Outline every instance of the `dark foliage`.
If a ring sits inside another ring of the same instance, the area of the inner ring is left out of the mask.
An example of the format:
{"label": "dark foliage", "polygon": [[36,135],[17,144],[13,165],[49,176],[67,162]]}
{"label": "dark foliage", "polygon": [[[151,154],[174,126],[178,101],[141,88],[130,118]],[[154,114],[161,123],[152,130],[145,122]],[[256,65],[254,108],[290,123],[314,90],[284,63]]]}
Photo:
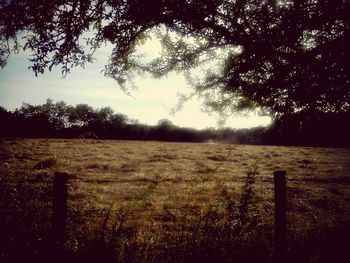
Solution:
{"label": "dark foliage", "polygon": [[350,113],[326,113],[315,111],[306,114],[304,113],[286,115],[279,118],[275,121],[264,136],[264,142],[268,144],[293,145],[320,146],[350,147],[350,140],[349,136],[350,132],[350,126],[346,124],[350,123]]}
{"label": "dark foliage", "polygon": [[[48,1],[36,0],[2,0],[0,6],[0,66],[5,66],[8,54],[22,48],[31,50],[34,55],[30,58],[35,75],[55,66],[62,66],[62,74],[67,74],[71,68],[92,61],[94,51],[107,41],[115,45],[108,65],[105,70],[106,75],[113,78],[124,88],[135,69],[149,72],[156,77],[164,76],[171,71],[191,72],[195,68],[203,66],[209,70],[198,79],[189,77],[196,93],[204,96],[207,106],[219,110],[244,110],[258,107],[268,114],[277,116],[313,110],[324,113],[333,112],[348,112],[350,108],[349,69],[349,22],[350,4],[349,0],[321,0],[317,1],[303,0],[278,1],[274,0],[259,1],[253,0],[155,0],[150,1],[130,0],[123,1],[101,0],[52,0]],[[157,35],[163,47],[162,56],[152,61],[144,61],[135,54],[138,46],[142,45],[150,34]]]}
{"label": "dark foliage", "polygon": [[130,140],[151,140],[181,142],[205,142],[209,141],[242,144],[265,144],[309,146],[350,147],[350,126],[345,124],[350,123],[350,113],[326,113],[314,111],[307,114],[303,113],[285,115],[276,119],[270,127],[260,127],[241,129],[234,129],[230,128],[197,130],[192,128],[184,128],[176,126],[168,120],[160,120],[157,126],[141,124],[120,113],[114,113],[110,107],[95,109],[85,104],[79,104],[75,106],[67,105],[62,101],[55,103],[49,98],[45,104],[34,106],[26,103],[20,108],[12,112],[0,107],[0,122],[2,127],[0,131],[0,137],[55,138],[115,139]]}

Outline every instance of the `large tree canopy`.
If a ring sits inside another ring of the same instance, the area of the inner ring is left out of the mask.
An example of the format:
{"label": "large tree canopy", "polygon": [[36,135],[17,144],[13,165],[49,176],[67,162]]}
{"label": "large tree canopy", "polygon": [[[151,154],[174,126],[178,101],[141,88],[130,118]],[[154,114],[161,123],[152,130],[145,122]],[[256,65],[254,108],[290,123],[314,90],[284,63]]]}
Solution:
{"label": "large tree canopy", "polygon": [[[349,67],[349,0],[183,0],[4,0],[0,1],[0,63],[4,67],[8,54],[22,48],[31,50],[33,54],[31,58],[33,72],[37,74],[56,66],[61,66],[63,74],[67,74],[72,66],[81,65],[92,60],[93,52],[108,40],[115,45],[105,71],[106,75],[115,78],[123,88],[134,72],[149,72],[156,77],[161,77],[174,70],[184,72],[196,92],[204,97],[208,106],[218,110],[242,110],[257,107],[272,115],[314,110],[324,112],[342,112],[350,110]],[[137,47],[143,44],[150,35],[157,37],[163,46],[160,57],[150,61],[137,54]]]}

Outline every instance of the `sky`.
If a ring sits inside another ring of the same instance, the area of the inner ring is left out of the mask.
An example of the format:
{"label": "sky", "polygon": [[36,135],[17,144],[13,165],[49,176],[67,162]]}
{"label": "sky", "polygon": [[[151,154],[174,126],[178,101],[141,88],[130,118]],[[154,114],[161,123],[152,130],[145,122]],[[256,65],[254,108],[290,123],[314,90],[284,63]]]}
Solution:
{"label": "sky", "polygon": [[[197,97],[186,103],[181,111],[171,114],[171,110],[177,105],[179,92],[188,92],[191,88],[186,82],[183,76],[173,73],[169,74],[167,78],[161,79],[153,79],[149,77],[137,77],[135,81],[137,88],[130,97],[120,89],[115,81],[104,76],[102,72],[110,54],[110,47],[103,47],[95,53],[95,61],[84,68],[75,68],[63,79],[59,67],[36,77],[33,72],[29,69],[30,63],[27,59],[29,55],[28,53],[11,54],[4,69],[0,69],[0,105],[9,110],[13,110],[20,107],[23,102],[38,105],[45,103],[48,97],[56,101],[64,101],[68,104],[73,105],[85,103],[97,108],[109,106],[117,113],[125,114],[131,119],[137,119],[141,123],[155,125],[161,119],[168,119],[176,125],[183,127],[190,127],[200,129],[212,127],[218,128],[218,115],[205,113]],[[227,119],[225,126],[233,128],[246,128],[270,124],[270,118],[252,114],[247,117],[238,116]],[[140,48],[139,52],[150,58],[157,56],[160,50],[160,44],[151,39],[144,46]]]}

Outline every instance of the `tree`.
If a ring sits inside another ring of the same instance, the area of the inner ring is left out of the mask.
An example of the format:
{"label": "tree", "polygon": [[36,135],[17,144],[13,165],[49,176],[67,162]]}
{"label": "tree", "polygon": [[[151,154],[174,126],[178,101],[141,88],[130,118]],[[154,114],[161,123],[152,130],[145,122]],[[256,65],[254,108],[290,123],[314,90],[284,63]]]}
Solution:
{"label": "tree", "polygon": [[[347,45],[350,41],[349,26],[350,0],[156,0],[151,1],[133,0],[118,1],[114,0],[1,0],[0,5],[0,65],[4,66],[10,52],[21,48],[19,37],[23,38],[23,48],[33,50],[32,67],[35,74],[44,73],[45,69],[61,65],[63,74],[67,74],[72,66],[82,65],[93,60],[93,52],[108,40],[115,45],[109,63],[105,69],[105,74],[115,79],[125,89],[134,72],[142,71],[151,73],[155,77],[162,77],[174,70],[184,72],[194,88],[194,93],[203,96],[207,106],[211,109],[222,111],[228,110],[241,111],[258,107],[262,112],[275,116],[316,110],[322,112],[348,112],[350,107],[349,70],[349,49]],[[151,36],[157,37],[162,43],[162,56],[152,61],[141,60],[136,48],[143,44]],[[205,74],[198,75],[194,69],[203,69]]]}
{"label": "tree", "polygon": [[113,118],[113,114],[114,112],[111,107],[107,106],[109,107],[103,107],[97,110],[97,117],[103,121],[109,121]]}
{"label": "tree", "polygon": [[126,124],[128,120],[128,117],[126,115],[119,113],[115,113],[117,114],[113,114],[110,119],[111,124],[115,126],[116,127],[124,127]]}
{"label": "tree", "polygon": [[176,127],[170,120],[166,119],[162,119],[158,121],[158,126],[159,128],[164,130],[169,131],[175,128]]}
{"label": "tree", "polygon": [[72,119],[77,118],[76,121],[77,124],[82,126],[86,126],[90,124],[95,118],[96,120],[97,115],[92,107],[86,104],[77,104],[75,107],[75,112],[76,113],[72,112],[71,117]]}

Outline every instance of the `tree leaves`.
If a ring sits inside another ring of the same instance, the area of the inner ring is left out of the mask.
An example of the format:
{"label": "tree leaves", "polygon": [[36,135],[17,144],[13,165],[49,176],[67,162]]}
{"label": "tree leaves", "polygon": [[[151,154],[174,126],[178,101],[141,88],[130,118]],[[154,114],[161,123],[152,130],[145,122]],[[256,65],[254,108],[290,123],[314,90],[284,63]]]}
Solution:
{"label": "tree leaves", "polygon": [[[231,109],[235,111],[243,109],[242,105],[250,104],[274,115],[278,115],[314,109],[324,112],[350,111],[349,66],[347,60],[349,53],[349,17],[350,5],[348,0],[322,1],[296,0],[291,1],[219,0],[203,0],[199,1],[177,0],[157,0],[151,1],[129,0],[122,1],[92,0],[87,1],[69,0],[37,1],[23,0],[0,4],[0,11],[3,15],[0,19],[0,66],[4,66],[8,55],[11,51],[10,46],[17,41],[17,36],[23,35],[24,47],[33,51],[32,62],[32,69],[36,75],[55,66],[61,66],[63,75],[68,74],[71,68],[92,61],[93,52],[108,40],[115,45],[104,75],[114,78],[126,92],[134,74],[147,71],[157,78],[165,76],[171,71],[184,72],[195,75],[191,84],[198,95],[219,91],[223,94],[232,94]],[[136,55],[138,47],[144,44],[148,36],[155,31],[163,49],[160,57],[150,62]],[[92,35],[83,47],[80,42],[86,32]],[[212,105],[217,109],[219,101],[213,101]],[[200,70],[204,71],[202,76],[198,77]]]}

